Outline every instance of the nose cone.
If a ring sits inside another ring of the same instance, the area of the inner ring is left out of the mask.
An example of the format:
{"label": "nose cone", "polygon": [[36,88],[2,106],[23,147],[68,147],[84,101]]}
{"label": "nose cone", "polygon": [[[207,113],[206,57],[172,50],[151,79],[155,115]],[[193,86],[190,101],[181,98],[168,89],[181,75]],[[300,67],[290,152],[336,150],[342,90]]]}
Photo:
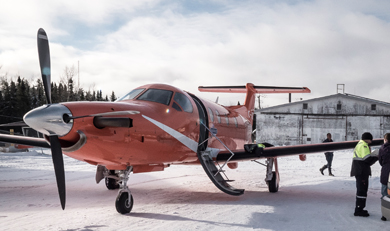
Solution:
{"label": "nose cone", "polygon": [[32,110],[25,115],[23,119],[25,123],[37,131],[49,136],[54,135],[63,136],[69,133],[72,128],[73,124],[73,119],[68,123],[64,121],[64,114],[72,116],[71,112],[67,107],[60,104],[51,104],[49,105],[44,105]]}

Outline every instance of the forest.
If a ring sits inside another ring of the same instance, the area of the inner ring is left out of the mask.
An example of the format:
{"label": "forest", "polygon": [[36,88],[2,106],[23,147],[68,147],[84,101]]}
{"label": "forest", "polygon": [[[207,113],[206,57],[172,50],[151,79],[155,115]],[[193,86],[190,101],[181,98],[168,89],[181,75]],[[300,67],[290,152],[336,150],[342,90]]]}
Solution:
{"label": "forest", "polygon": [[[19,76],[17,78],[15,82],[12,77],[10,79],[6,76],[0,76],[0,124],[22,121],[24,114],[32,109],[47,103],[44,91],[44,87],[41,79],[31,82]],[[74,75],[67,75],[58,83],[52,82],[51,87],[51,97],[53,103],[76,101],[116,101],[116,96],[113,90],[110,96],[104,95],[101,90],[89,90],[87,91],[79,87],[74,85]],[[65,72],[71,70],[66,67]]]}

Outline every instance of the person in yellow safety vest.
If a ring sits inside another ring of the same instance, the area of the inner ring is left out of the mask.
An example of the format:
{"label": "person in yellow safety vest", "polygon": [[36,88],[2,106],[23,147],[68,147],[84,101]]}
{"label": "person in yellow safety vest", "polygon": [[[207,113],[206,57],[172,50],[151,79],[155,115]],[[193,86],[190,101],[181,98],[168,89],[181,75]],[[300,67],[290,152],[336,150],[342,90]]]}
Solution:
{"label": "person in yellow safety vest", "polygon": [[372,141],[373,137],[371,133],[367,132],[362,134],[361,140],[359,141],[354,150],[352,165],[351,172],[351,177],[355,175],[356,181],[356,186],[357,190],[356,197],[356,202],[354,216],[368,217],[369,213],[365,210],[367,194],[369,182],[369,177],[371,174],[371,165],[377,160],[372,160],[378,157],[374,156],[371,156],[371,150],[369,145]]}
{"label": "person in yellow safety vest", "polygon": [[257,146],[261,148],[265,148],[265,145],[260,143],[258,143]]}

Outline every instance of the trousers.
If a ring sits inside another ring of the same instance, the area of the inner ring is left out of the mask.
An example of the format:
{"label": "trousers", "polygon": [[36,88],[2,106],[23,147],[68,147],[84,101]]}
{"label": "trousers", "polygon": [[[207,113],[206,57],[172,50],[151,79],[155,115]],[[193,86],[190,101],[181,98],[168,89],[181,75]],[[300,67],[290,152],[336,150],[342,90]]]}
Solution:
{"label": "trousers", "polygon": [[356,202],[355,211],[360,211],[364,209],[366,205],[367,194],[369,183],[369,175],[363,175],[365,174],[361,175],[355,176],[356,180],[356,186],[357,190],[356,195]]}

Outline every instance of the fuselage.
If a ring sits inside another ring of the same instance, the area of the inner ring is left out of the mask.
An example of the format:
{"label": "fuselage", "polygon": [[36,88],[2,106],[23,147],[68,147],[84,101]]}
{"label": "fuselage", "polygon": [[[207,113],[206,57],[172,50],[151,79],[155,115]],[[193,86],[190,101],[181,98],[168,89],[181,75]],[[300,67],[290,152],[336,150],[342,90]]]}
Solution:
{"label": "fuselage", "polygon": [[[94,117],[74,118],[72,127],[69,133],[59,138],[65,154],[76,159],[96,165],[103,165],[110,169],[124,169],[128,166],[134,166],[134,172],[144,172],[160,170],[171,164],[179,164],[198,163],[197,152],[198,144],[204,143],[202,147],[217,150],[226,149],[219,141],[211,136],[209,132],[204,126],[213,131],[216,135],[229,149],[234,150],[241,148],[250,141],[251,131],[252,115],[245,106],[237,106],[225,107],[210,101],[198,98],[194,95],[169,85],[161,84],[149,84],[135,89],[127,96],[115,102],[75,102],[61,103],[66,106],[74,117],[107,112],[126,111],[138,111],[138,114],[125,115],[132,119],[132,127],[112,127],[98,128],[93,124]],[[124,117],[124,115],[115,115],[114,117]],[[83,142],[79,141],[83,137]]]}

